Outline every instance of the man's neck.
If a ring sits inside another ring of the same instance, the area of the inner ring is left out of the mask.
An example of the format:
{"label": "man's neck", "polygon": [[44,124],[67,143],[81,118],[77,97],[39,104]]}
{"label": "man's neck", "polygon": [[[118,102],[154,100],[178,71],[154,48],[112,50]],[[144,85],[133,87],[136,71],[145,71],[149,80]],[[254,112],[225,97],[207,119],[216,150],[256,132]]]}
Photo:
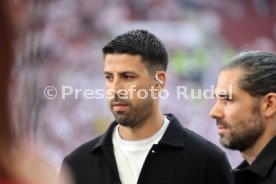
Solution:
{"label": "man's neck", "polygon": [[131,127],[125,127],[120,125],[119,128],[119,133],[122,138],[128,140],[142,140],[150,137],[160,130],[163,124],[163,116],[161,112],[162,111],[159,111],[150,116],[142,122],[139,123],[139,126]]}
{"label": "man's neck", "polygon": [[260,153],[265,147],[269,142],[275,135],[275,133],[273,134],[271,134],[267,132],[265,132],[256,142],[252,147],[242,152],[241,153],[243,157],[248,163],[250,165],[252,164]]}

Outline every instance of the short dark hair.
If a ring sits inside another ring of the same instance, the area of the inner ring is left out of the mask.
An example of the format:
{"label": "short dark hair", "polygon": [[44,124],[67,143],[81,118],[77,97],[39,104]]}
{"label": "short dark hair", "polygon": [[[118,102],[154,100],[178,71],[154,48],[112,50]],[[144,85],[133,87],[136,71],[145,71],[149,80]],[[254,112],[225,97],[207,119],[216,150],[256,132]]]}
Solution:
{"label": "short dark hair", "polygon": [[122,54],[139,55],[142,57],[142,61],[150,72],[154,72],[158,70],[166,71],[168,63],[168,54],[166,49],[163,43],[153,34],[145,30],[132,30],[127,32],[116,37],[112,40],[106,45],[102,49],[104,56],[108,54]]}
{"label": "short dark hair", "polygon": [[239,85],[244,91],[248,92],[251,96],[256,97],[261,97],[271,92],[276,93],[276,55],[272,53],[268,52],[258,51],[250,51],[246,52],[242,52],[237,56],[228,64],[222,70],[237,69],[241,69],[244,71],[244,75],[239,79]]}

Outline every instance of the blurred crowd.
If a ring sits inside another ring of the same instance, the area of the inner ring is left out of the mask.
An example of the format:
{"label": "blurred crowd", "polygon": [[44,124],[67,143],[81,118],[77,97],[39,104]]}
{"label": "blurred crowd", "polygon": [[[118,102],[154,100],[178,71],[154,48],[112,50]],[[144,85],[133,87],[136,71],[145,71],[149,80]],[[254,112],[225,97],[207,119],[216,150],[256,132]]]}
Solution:
{"label": "blurred crowd", "polygon": [[[57,168],[64,156],[85,141],[102,133],[113,118],[104,99],[85,99],[81,95],[77,98],[73,95],[69,96],[64,99],[61,98],[62,86],[70,86],[74,89],[104,89],[103,64],[101,49],[106,42],[115,36],[131,29],[146,29],[157,35],[164,42],[170,53],[170,59],[167,88],[171,96],[166,100],[162,100],[162,108],[165,113],[173,112],[184,125],[213,142],[219,145],[215,123],[207,116],[214,100],[206,99],[176,99],[176,86],[185,86],[190,89],[207,89],[216,84],[216,78],[222,65],[238,52],[251,49],[276,52],[276,2],[272,0],[234,0],[230,1],[212,0],[74,0],[14,0],[14,7],[16,14],[16,23],[18,35],[17,55],[17,62],[13,75],[17,82],[13,86],[14,92],[13,105],[20,110],[14,112],[14,119],[29,123],[22,124],[26,130],[33,129],[36,133],[30,136],[44,145],[47,151],[56,160]],[[57,88],[57,97],[53,99],[47,99],[44,95],[44,89],[48,86],[53,86]],[[238,153],[225,150],[232,165],[236,166],[241,159]]]}

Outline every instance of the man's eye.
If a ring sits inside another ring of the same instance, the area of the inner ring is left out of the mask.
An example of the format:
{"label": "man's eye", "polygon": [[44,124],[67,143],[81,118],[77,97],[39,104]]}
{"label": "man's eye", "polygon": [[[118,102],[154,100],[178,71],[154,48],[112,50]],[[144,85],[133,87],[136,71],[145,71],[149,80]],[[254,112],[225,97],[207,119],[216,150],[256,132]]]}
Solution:
{"label": "man's eye", "polygon": [[132,76],[125,75],[127,76],[123,76],[123,78],[129,80],[135,78]]}
{"label": "man's eye", "polygon": [[228,101],[233,101],[233,99],[228,96],[224,96],[226,97],[221,97],[221,100]]}
{"label": "man's eye", "polygon": [[105,79],[108,80],[112,80],[112,76],[109,75],[105,75]]}

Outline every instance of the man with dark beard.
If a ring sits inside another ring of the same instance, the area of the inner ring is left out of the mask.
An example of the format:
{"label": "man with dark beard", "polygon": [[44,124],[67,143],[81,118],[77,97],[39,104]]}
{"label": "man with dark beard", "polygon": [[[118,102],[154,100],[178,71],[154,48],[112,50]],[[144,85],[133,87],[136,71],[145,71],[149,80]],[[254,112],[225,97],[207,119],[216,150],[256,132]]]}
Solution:
{"label": "man with dark beard", "polygon": [[168,54],[162,42],[154,35],[144,30],[135,30],[122,34],[111,41],[103,48],[104,62],[104,72],[106,89],[108,93],[108,101],[110,108],[116,119],[110,126],[106,133],[82,145],[65,158],[64,162],[71,168],[76,184],[154,184],[158,183],[217,184],[228,184],[233,183],[230,166],[224,153],[216,146],[192,132],[182,127],[174,115],[171,114],[163,115],[160,109],[158,94],[165,86],[166,82],[166,70],[168,62]]}
{"label": "man with dark beard", "polygon": [[215,93],[217,100],[213,108],[210,112],[210,116],[217,120],[218,132],[220,136],[220,141],[223,146],[230,149],[239,150],[245,159],[233,172],[237,184],[276,184],[276,54],[265,52],[250,51],[241,54],[236,57],[227,65],[223,69],[219,76]]}

